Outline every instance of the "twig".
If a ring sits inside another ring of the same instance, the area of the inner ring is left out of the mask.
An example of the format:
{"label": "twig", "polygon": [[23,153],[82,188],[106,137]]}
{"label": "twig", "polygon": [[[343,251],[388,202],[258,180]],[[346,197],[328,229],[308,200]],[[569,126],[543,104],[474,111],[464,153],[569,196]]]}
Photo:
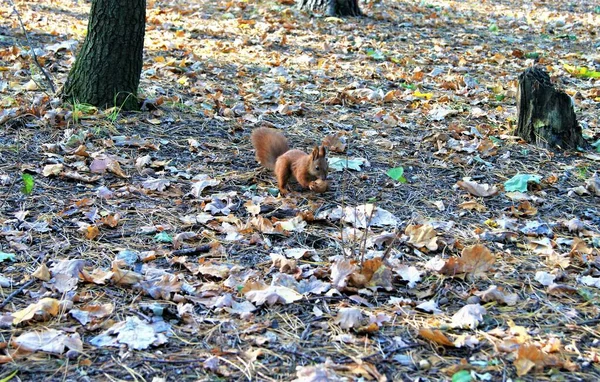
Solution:
{"label": "twig", "polygon": [[[364,263],[364,258],[366,250],[367,235],[368,235],[369,228],[371,224],[374,213],[377,207],[375,203],[373,203],[373,208],[370,213],[367,222],[366,220],[366,225],[363,237],[362,239],[361,258],[360,266],[363,267]],[[365,206],[365,210],[366,210],[368,203],[367,203],[363,206]]]}
{"label": "twig", "polygon": [[18,177],[19,176],[16,176],[9,187],[6,191],[5,196],[3,199],[1,204],[0,205],[0,210],[4,206],[13,188],[17,181]]}
{"label": "twig", "polygon": [[44,69],[39,62],[33,46],[30,39],[26,29],[25,28],[19,13],[13,1],[9,0],[9,2],[13,8],[13,13],[15,13],[22,29],[24,33],[30,48],[31,54],[36,65],[40,70],[46,79],[53,95],[56,91],[52,80],[48,74]]}
{"label": "twig", "polygon": [[[13,298],[19,294],[25,289],[32,285],[36,280],[37,279],[33,278],[29,280],[16,290],[7,296],[4,301],[0,304],[0,310],[4,308]],[[37,257],[36,262],[41,264],[44,260],[47,254],[47,253],[43,252]]]}
{"label": "twig", "polygon": [[184,249],[176,250],[175,250],[170,253],[175,256],[188,255],[198,253],[204,253],[209,252],[212,248],[210,244],[206,244],[195,247],[185,248]]}
{"label": "twig", "polygon": [[159,363],[176,364],[198,363],[202,363],[206,360],[201,359],[197,359],[177,360],[173,360],[157,358],[142,358],[142,361],[147,362]]}
{"label": "twig", "polygon": [[16,290],[7,296],[1,304],[0,302],[0,309],[3,309],[13,298],[19,294],[25,289],[32,285],[36,280],[37,279],[31,279],[28,281]]}
{"label": "twig", "polygon": [[384,262],[391,251],[393,246],[398,238],[397,227],[394,231],[395,234],[393,239],[392,241],[386,249],[381,259],[382,261],[383,262]]}

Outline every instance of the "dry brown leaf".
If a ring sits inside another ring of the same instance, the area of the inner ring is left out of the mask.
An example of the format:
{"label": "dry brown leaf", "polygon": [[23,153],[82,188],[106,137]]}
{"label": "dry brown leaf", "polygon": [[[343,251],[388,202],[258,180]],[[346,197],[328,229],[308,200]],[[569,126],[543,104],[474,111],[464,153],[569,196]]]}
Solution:
{"label": "dry brown leaf", "polygon": [[495,257],[491,253],[489,249],[481,244],[478,244],[463,248],[460,258],[452,258],[448,259],[445,265],[440,271],[440,273],[452,276],[464,273],[471,275],[473,277],[480,277],[485,276],[485,272],[491,268],[495,261]]}
{"label": "dry brown leaf", "polygon": [[516,305],[518,298],[518,294],[506,294],[502,287],[498,287],[492,284],[486,291],[478,292],[473,293],[477,296],[480,296],[483,302],[495,301],[505,305],[512,306]]}
{"label": "dry brown leaf", "polygon": [[278,269],[280,272],[285,273],[292,274],[296,272],[297,268],[297,264],[296,260],[292,259],[288,259],[284,256],[276,253],[271,253],[270,256],[273,264],[272,265],[273,267]]}
{"label": "dry brown leaf", "polygon": [[31,320],[36,315],[43,317],[50,316],[55,316],[59,313],[60,304],[59,300],[52,298],[44,298],[36,303],[31,304],[25,308],[16,312],[12,313],[13,321],[13,325],[16,325],[22,322]]}
{"label": "dry brown leaf", "polygon": [[339,289],[346,287],[348,277],[358,268],[354,261],[346,259],[341,260],[337,260],[331,267],[331,279],[333,287]]}
{"label": "dry brown leaf", "polygon": [[90,240],[94,240],[99,234],[100,232],[98,227],[94,225],[88,225],[85,232],[85,237]]}
{"label": "dry brown leaf", "polygon": [[419,329],[419,335],[427,340],[436,344],[445,346],[454,347],[454,343],[441,331],[437,329]]}
{"label": "dry brown leaf", "polygon": [[472,329],[476,328],[483,319],[483,315],[487,313],[486,309],[482,306],[478,304],[469,304],[464,306],[456,313],[452,317],[451,326],[455,328],[468,328]]}
{"label": "dry brown leaf", "polygon": [[271,285],[265,289],[257,290],[251,290],[245,293],[246,298],[257,305],[261,305],[265,303],[269,305],[273,305],[277,303],[289,304],[301,299],[302,295],[294,290],[283,286],[277,286]]}
{"label": "dry brown leaf", "polygon": [[574,237],[570,253],[572,257],[573,256],[590,255],[594,252],[594,249],[588,246],[585,241],[577,237]]}
{"label": "dry brown leaf", "polygon": [[46,329],[39,332],[28,332],[20,335],[12,340],[12,345],[14,346],[31,352],[40,351],[56,354],[62,354],[66,348],[73,350],[80,354],[83,350],[83,343],[78,332],[68,334],[58,330],[52,329]]}
{"label": "dry brown leaf", "polygon": [[112,262],[112,272],[111,279],[114,283],[119,284],[133,285],[139,282],[144,278],[141,274],[132,271],[126,270],[119,268],[120,261],[116,260]]}
{"label": "dry brown leaf", "polygon": [[43,263],[38,267],[34,273],[32,273],[32,276],[43,281],[48,281],[52,278],[51,277],[49,270],[45,263]]}
{"label": "dry brown leaf", "polygon": [[110,303],[105,304],[91,304],[75,309],[70,309],[69,314],[79,321],[82,325],[86,325],[91,322],[99,321],[110,315],[114,310],[114,304]]}
{"label": "dry brown leaf", "polygon": [[44,177],[48,177],[52,175],[55,176],[59,175],[63,170],[65,165],[61,164],[50,164],[43,167],[42,173]]}
{"label": "dry brown leaf", "polygon": [[475,210],[479,212],[484,212],[487,210],[485,206],[479,203],[474,200],[470,200],[472,201],[467,201],[459,204],[458,207],[468,210]]}
{"label": "dry brown leaf", "polygon": [[473,181],[464,180],[459,182],[458,180],[457,185],[471,194],[475,196],[483,197],[487,197],[495,195],[498,191],[497,187],[493,185],[491,186],[487,184],[480,184]]}
{"label": "dry brown leaf", "polygon": [[369,380],[373,379],[379,382],[387,382],[387,378],[384,374],[379,373],[375,365],[361,360],[360,360],[354,365],[350,365],[353,374],[361,375],[364,379]]}
{"label": "dry brown leaf", "polygon": [[392,290],[392,273],[390,268],[384,264],[381,258],[367,259],[360,270],[360,272],[351,274],[349,280],[349,285],[357,288],[370,287],[372,288],[381,287],[387,290]]}
{"label": "dry brown leaf", "polygon": [[107,215],[100,220],[100,222],[112,228],[114,228],[118,225],[120,218],[120,214],[118,213],[113,214],[115,215],[111,214]]}
{"label": "dry brown leaf", "polygon": [[419,225],[411,225],[406,226],[405,232],[409,237],[408,243],[419,249],[423,248],[427,248],[429,250],[434,251],[438,249],[437,238],[437,233],[433,227],[429,224]]}
{"label": "dry brown leaf", "polygon": [[517,352],[517,356],[514,362],[514,364],[518,376],[522,376],[527,374],[533,369],[538,372],[543,370],[544,364],[544,360],[546,356],[543,352],[534,345],[529,345],[525,344],[520,346]]}
{"label": "dry brown leaf", "polygon": [[365,323],[363,322],[365,318],[363,315],[361,310],[357,308],[340,308],[336,317],[333,323],[339,324],[342,329],[356,328],[361,326]]}
{"label": "dry brown leaf", "polygon": [[553,283],[548,286],[547,293],[550,295],[558,295],[567,294],[574,295],[578,293],[579,289],[573,286],[562,284]]}
{"label": "dry brown leaf", "polygon": [[525,200],[520,203],[517,207],[511,206],[510,212],[512,216],[517,217],[531,217],[537,214],[538,210],[534,206],[533,207],[529,201]]}
{"label": "dry brown leaf", "polygon": [[324,364],[320,364],[312,366],[296,366],[296,374],[297,378],[291,381],[294,382],[341,382],[345,380],[338,376],[333,369],[335,365],[328,359]]}
{"label": "dry brown leaf", "polygon": [[97,268],[92,271],[92,273],[89,273],[83,269],[81,273],[83,280],[90,282],[101,285],[105,284],[108,280],[112,278],[114,272],[110,271],[105,271],[101,269]]}
{"label": "dry brown leaf", "polygon": [[322,145],[326,147],[329,151],[334,152],[341,153],[345,151],[346,145],[344,136],[344,132],[339,132],[326,136],[322,141]]}

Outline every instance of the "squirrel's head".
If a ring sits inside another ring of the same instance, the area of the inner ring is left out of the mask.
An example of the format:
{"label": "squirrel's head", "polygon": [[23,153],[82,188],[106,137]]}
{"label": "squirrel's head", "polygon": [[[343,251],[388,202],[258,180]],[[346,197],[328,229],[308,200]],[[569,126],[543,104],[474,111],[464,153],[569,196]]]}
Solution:
{"label": "squirrel's head", "polygon": [[311,164],[309,168],[309,173],[313,176],[324,181],[327,177],[328,173],[328,164],[326,156],[326,150],[324,146],[315,146],[311,154]]}

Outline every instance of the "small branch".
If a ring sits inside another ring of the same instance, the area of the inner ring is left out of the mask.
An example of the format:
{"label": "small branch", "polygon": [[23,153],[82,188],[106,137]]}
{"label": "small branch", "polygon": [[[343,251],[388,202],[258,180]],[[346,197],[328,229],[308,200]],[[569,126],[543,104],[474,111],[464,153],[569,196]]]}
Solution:
{"label": "small branch", "polygon": [[0,309],[3,309],[13,298],[19,294],[25,289],[32,285],[36,280],[37,279],[31,279],[28,281],[16,290],[7,296],[4,301],[0,304]]}
{"label": "small branch", "polygon": [[13,8],[13,13],[16,14],[17,18],[22,29],[25,35],[27,41],[35,64],[40,70],[46,79],[51,90],[52,94],[55,94],[55,87],[52,80],[48,74],[44,69],[39,62],[33,46],[30,39],[26,29],[25,28],[19,13],[15,5],[12,0],[9,0],[9,2]]}
{"label": "small branch", "polygon": [[154,358],[142,358],[143,363],[144,362],[158,363],[173,364],[182,364],[197,363],[201,363],[205,361],[205,360],[201,359],[197,359],[175,360],[166,359]]}
{"label": "small branch", "polygon": [[18,176],[16,176],[13,180],[11,184],[7,190],[1,204],[0,203],[0,208],[1,210],[3,206],[4,207],[5,204],[8,199],[9,195],[16,183],[18,178]]}
{"label": "small branch", "polygon": [[210,244],[206,244],[204,245],[200,245],[200,246],[181,249],[172,251],[171,254],[175,256],[187,255],[199,253],[205,253],[209,252],[212,248]]}

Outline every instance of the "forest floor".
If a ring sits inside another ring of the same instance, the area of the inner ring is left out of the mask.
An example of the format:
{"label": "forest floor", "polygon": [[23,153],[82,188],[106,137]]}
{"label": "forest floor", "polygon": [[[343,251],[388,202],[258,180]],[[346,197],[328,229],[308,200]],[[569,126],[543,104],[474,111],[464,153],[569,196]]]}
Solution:
{"label": "forest floor", "polygon": [[[600,8],[591,1],[361,1],[365,17],[344,19],[306,15],[284,1],[149,1],[141,91],[143,111],[128,113],[57,99],[31,57],[29,43],[8,1],[0,7],[0,381],[113,381],[276,380],[321,381],[356,380],[421,381],[522,380],[591,381],[600,379],[600,164]],[[545,68],[557,86],[573,98],[578,120],[592,148],[576,152],[551,151],[526,144],[514,135],[518,75],[535,63]],[[49,2],[19,1],[15,3],[39,60],[57,87],[63,84],[87,30],[88,2],[58,0]],[[281,129],[295,148],[307,150],[325,140],[330,150],[330,190],[321,194],[295,189],[286,197],[278,196],[273,175],[257,165],[248,135],[259,125]]]}

